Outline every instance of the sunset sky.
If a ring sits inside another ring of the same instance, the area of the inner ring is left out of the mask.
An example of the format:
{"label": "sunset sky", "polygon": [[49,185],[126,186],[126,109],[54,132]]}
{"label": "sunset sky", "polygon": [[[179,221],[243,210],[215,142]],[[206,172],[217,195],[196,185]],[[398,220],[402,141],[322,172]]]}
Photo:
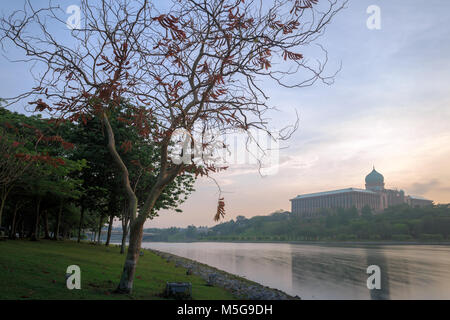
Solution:
{"label": "sunset sky", "polygon": [[[273,127],[280,128],[291,122],[297,112],[300,118],[299,128],[280,150],[280,166],[277,174],[261,177],[255,166],[231,166],[227,171],[213,176],[222,188],[226,204],[226,221],[240,215],[246,216],[265,215],[280,209],[290,210],[290,199],[299,194],[351,187],[364,188],[364,177],[375,167],[385,178],[386,187],[402,189],[408,194],[423,196],[438,203],[450,203],[450,25],[448,17],[450,2],[435,0],[351,0],[347,8],[336,16],[323,37],[318,40],[329,52],[329,74],[343,65],[332,86],[318,83],[312,87],[301,89],[281,89],[269,83],[265,86],[272,104],[278,107],[279,111],[272,113]],[[146,223],[146,227],[186,226],[192,224],[197,226],[214,225],[213,217],[217,206],[218,190],[214,181],[200,178],[195,185],[196,191],[182,207],[183,213],[161,212],[160,216]],[[0,97],[12,96],[32,86],[33,82],[25,66],[8,62],[4,57],[0,57]],[[374,4],[381,8],[381,30],[370,30],[366,27],[367,7]],[[1,6],[3,15],[13,9],[14,3]],[[64,5],[77,4],[77,1],[60,1]],[[15,105],[15,110],[23,112],[21,105]],[[32,1],[44,5],[48,1]]]}

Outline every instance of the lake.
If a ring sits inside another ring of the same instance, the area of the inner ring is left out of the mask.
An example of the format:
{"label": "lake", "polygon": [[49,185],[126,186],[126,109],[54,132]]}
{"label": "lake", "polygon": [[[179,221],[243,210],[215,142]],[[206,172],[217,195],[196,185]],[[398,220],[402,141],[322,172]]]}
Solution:
{"label": "lake", "polygon": [[[450,299],[450,246],[429,245],[336,245],[269,243],[235,243],[205,242],[181,243],[144,242],[141,247],[154,249],[174,254],[204,263],[217,268],[246,278],[270,287],[279,289],[292,295],[297,295],[304,299]],[[381,271],[381,289],[368,289],[366,283],[369,276],[366,272],[368,265],[378,265]]]}

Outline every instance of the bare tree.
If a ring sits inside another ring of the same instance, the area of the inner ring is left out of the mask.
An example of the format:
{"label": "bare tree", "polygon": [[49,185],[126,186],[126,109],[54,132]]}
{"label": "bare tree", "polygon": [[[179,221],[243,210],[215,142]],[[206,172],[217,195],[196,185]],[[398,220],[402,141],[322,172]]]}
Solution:
{"label": "bare tree", "polygon": [[[56,32],[56,23],[65,24],[64,11],[55,6],[37,9],[29,2],[20,10],[1,20],[0,27],[1,42],[4,47],[13,45],[27,53],[22,62],[42,64],[41,72],[35,74],[36,86],[31,90],[7,101],[13,103],[25,98],[32,98],[31,104],[39,111],[47,111],[59,119],[82,121],[89,117],[96,116],[101,118],[108,136],[108,148],[121,172],[128,202],[130,225],[130,241],[118,292],[131,292],[140,249],[144,222],[153,212],[154,205],[164,189],[179,175],[185,172],[193,172],[197,175],[206,175],[224,168],[213,162],[199,161],[192,156],[188,162],[171,161],[169,153],[173,133],[182,128],[191,137],[200,135],[202,148],[206,149],[213,141],[207,138],[206,132],[224,133],[230,130],[248,131],[254,128],[270,133],[267,112],[274,107],[269,104],[261,82],[270,81],[285,88],[299,88],[312,85],[317,81],[331,83],[334,75],[324,76],[327,53],[323,48],[323,55],[312,62],[303,56],[302,50],[315,43],[336,13],[344,7],[346,1],[330,0],[277,0],[270,2],[253,0],[173,0],[162,9],[147,1],[103,0],[96,4],[83,0],[81,6],[82,26],[71,31],[70,41]],[[140,133],[157,143],[160,148],[160,159],[154,170],[159,173],[156,183],[149,188],[143,204],[137,212],[138,202],[130,182],[128,169],[122,160],[110,122],[111,110],[123,100],[129,101],[129,118],[122,120],[134,125]],[[217,212],[215,216],[217,220],[225,214],[223,198],[219,197]],[[280,139],[287,139],[295,128],[296,124],[285,128]]]}

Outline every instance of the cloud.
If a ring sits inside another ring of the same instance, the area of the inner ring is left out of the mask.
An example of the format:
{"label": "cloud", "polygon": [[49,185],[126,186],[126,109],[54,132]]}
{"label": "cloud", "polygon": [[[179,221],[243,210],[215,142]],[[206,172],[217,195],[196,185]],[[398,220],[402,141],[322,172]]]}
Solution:
{"label": "cloud", "polygon": [[427,193],[436,189],[438,189],[441,184],[441,182],[436,179],[433,179],[428,182],[422,183],[414,183],[409,187],[408,188],[409,193],[417,195],[423,195]]}

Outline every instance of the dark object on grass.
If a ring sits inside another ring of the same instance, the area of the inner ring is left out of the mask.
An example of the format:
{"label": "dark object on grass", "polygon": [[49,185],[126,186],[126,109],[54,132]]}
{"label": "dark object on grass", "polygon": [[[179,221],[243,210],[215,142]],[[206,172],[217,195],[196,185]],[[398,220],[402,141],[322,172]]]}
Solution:
{"label": "dark object on grass", "polygon": [[164,294],[166,298],[172,298],[180,300],[187,299],[192,299],[192,287],[191,283],[173,282],[166,282],[166,286]]}
{"label": "dark object on grass", "polygon": [[144,251],[140,251],[140,255],[139,253],[140,256],[144,256]]}

